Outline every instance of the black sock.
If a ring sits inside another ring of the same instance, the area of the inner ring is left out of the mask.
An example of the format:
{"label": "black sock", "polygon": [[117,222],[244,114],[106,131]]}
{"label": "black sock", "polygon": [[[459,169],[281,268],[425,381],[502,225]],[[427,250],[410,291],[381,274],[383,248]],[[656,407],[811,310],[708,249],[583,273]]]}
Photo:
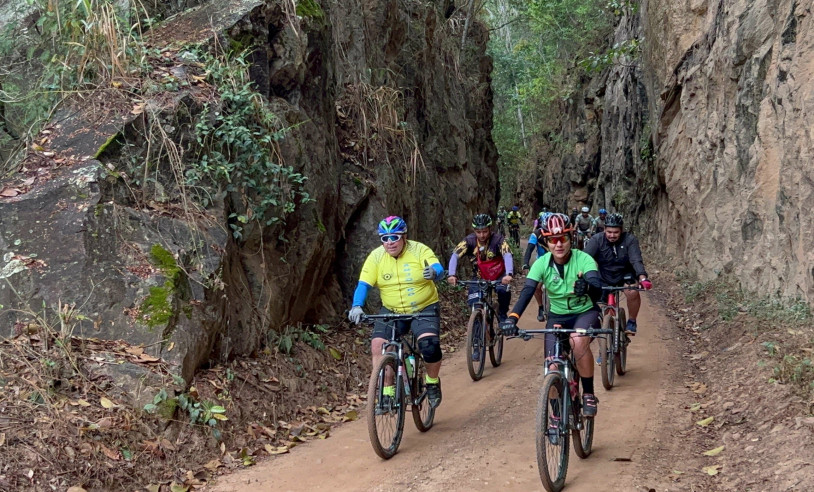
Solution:
{"label": "black sock", "polygon": [[583,394],[594,394],[594,377],[581,377],[581,379],[583,390]]}
{"label": "black sock", "polygon": [[555,417],[559,417],[560,410],[559,407],[559,399],[549,399],[552,410],[552,412]]}

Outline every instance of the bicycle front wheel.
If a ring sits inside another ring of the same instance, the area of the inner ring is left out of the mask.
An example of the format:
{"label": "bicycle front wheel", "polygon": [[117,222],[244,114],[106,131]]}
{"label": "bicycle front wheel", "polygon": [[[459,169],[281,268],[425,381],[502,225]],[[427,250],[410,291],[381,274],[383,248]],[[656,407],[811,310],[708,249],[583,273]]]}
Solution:
{"label": "bicycle front wheel", "polygon": [[472,311],[467,327],[466,350],[467,367],[469,374],[473,381],[477,381],[482,378],[485,362],[485,332],[486,326],[484,313],[483,309],[478,308]]}
{"label": "bicycle front wheel", "polygon": [[[613,333],[599,336],[599,350],[601,377],[603,386],[607,391],[613,388],[615,376],[615,356],[613,348]],[[604,316],[602,323],[602,329],[613,329],[613,316]]]}
{"label": "bicycle front wheel", "polygon": [[[367,422],[370,441],[375,453],[383,459],[388,459],[396,454],[402,437],[405,417],[405,407],[403,399],[404,388],[402,383],[397,376],[398,363],[395,357],[391,355],[384,355],[374,368],[369,383],[367,403]],[[385,381],[389,379],[394,382],[396,398],[384,394]]]}
{"label": "bicycle front wheel", "polygon": [[538,401],[536,421],[536,442],[538,469],[542,484],[548,492],[559,492],[564,486],[567,471],[569,455],[568,422],[568,404],[566,400],[569,396],[568,385],[559,373],[552,372],[545,377]]}
{"label": "bicycle front wheel", "polygon": [[629,339],[627,335],[624,331],[626,326],[626,315],[624,309],[620,307],[618,310],[618,322],[616,328],[619,332],[619,341],[618,352],[616,353],[615,364],[616,373],[621,376],[625,375],[626,371],[627,355],[627,348],[629,343]]}
{"label": "bicycle front wheel", "polygon": [[489,348],[490,361],[493,367],[497,367],[501,364],[502,360],[504,341],[504,335],[500,329],[494,330],[495,316],[490,316],[488,329],[491,334],[492,338]]}
{"label": "bicycle front wheel", "polygon": [[594,418],[585,417],[580,410],[580,405],[574,402],[571,407],[575,425],[572,429],[571,432],[575,453],[579,458],[584,459],[588,457],[592,451],[592,444],[594,432]]}
{"label": "bicycle front wheel", "polygon": [[424,360],[419,356],[415,360],[414,376],[411,380],[412,388],[412,399],[411,410],[414,422],[418,430],[422,432],[427,432],[433,425],[434,415],[435,409],[428,403],[425,376],[426,373]]}

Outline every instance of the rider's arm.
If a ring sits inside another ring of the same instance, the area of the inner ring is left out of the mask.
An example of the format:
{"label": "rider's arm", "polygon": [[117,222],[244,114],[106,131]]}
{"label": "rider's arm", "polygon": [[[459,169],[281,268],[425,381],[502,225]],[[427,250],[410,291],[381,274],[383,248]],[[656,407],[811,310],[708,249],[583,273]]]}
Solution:
{"label": "rider's arm", "polygon": [[639,278],[643,277],[647,278],[647,273],[644,264],[638,240],[635,236],[628,234],[630,238],[628,241],[628,254],[629,260]]}
{"label": "rider's arm", "polygon": [[508,275],[513,276],[513,257],[511,253],[512,252],[508,252],[503,254],[503,258],[506,271],[506,275]]}
{"label": "rider's arm", "polygon": [[450,255],[450,259],[448,267],[448,275],[451,276],[456,276],[457,272],[458,256],[459,255],[453,252],[451,256]]}
{"label": "rider's arm", "polygon": [[529,265],[529,264],[533,250],[536,249],[536,244],[532,244],[530,241],[527,246],[526,250],[524,254],[523,265]]}
{"label": "rider's arm", "polygon": [[589,285],[595,288],[600,289],[606,285],[602,279],[598,271],[593,270],[585,273],[583,277]]}
{"label": "rider's arm", "polygon": [[464,240],[457,244],[452,253],[450,257],[448,268],[448,276],[456,276],[457,270],[458,259],[469,254],[470,254],[469,247],[466,237]]}
{"label": "rider's arm", "polygon": [[371,286],[363,281],[359,281],[355,290],[353,298],[352,306],[364,306],[368,292]]}
{"label": "rider's arm", "polygon": [[519,296],[517,301],[509,314],[514,313],[518,318],[522,314],[532,298],[539,282],[530,278],[526,278],[524,286]]}
{"label": "rider's arm", "polygon": [[598,254],[599,244],[601,241],[601,237],[597,237],[590,240],[586,242],[583,248],[583,251],[591,256],[591,257],[596,258]]}

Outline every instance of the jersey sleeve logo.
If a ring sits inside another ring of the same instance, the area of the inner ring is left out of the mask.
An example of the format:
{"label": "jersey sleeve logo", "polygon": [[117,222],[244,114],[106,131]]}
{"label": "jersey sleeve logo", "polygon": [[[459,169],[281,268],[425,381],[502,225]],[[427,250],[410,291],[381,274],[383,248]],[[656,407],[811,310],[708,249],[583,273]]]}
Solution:
{"label": "jersey sleeve logo", "polygon": [[392,277],[393,276],[389,273],[386,273],[382,276],[384,280],[390,280]]}

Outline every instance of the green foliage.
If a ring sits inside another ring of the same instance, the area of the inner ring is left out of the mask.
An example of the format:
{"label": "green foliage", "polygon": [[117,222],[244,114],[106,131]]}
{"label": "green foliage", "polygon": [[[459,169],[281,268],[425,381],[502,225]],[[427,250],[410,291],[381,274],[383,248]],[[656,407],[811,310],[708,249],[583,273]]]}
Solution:
{"label": "green foliage", "polygon": [[[489,53],[494,61],[492,84],[494,92],[494,114],[493,137],[501,156],[499,163],[502,196],[512,196],[516,181],[534,173],[523,170],[537,166],[535,145],[539,145],[554,128],[562,108],[561,102],[569,103],[584,71],[577,62],[595,53],[602,53],[616,20],[613,10],[602,0],[532,0],[528,2],[513,0],[489,0],[486,4],[486,22],[497,30],[490,38]],[[550,142],[556,148],[557,142]]]}
{"label": "green foliage", "polygon": [[[106,86],[116,77],[129,77],[142,68],[144,61],[140,32],[144,16],[135,2],[129,9],[110,0],[29,0],[24,8],[33,8],[36,24],[34,29],[22,29],[15,20],[10,21],[0,35],[0,56],[6,68],[0,72],[0,101],[7,119],[0,124],[0,135],[16,136],[16,145],[22,145],[30,135],[35,134],[61,101],[73,92],[101,85]],[[10,13],[11,18],[23,18],[21,13]],[[0,146],[10,144],[0,138]]]}
{"label": "green foliage", "polygon": [[170,300],[175,291],[179,275],[181,270],[171,252],[156,244],[151,247],[151,256],[156,267],[163,273],[166,278],[163,286],[154,286],[149,288],[149,294],[140,307],[140,318],[151,328],[167,324],[173,315],[173,309]]}
{"label": "green foliage", "polygon": [[151,247],[151,256],[156,267],[168,278],[174,280],[181,270],[176,261],[172,253],[164,248],[160,244],[156,244]]}
{"label": "green foliage", "polygon": [[580,61],[580,66],[589,73],[597,73],[602,71],[614,64],[623,63],[624,60],[638,57],[640,50],[641,39],[629,39],[616,44],[611,48],[605,51],[598,53],[590,52],[588,57]]}
{"label": "green foliage", "polygon": [[327,333],[329,329],[328,325],[322,325],[304,326],[300,324],[296,326],[286,326],[282,332],[272,331],[268,333],[268,345],[276,348],[279,352],[287,355],[291,355],[296,342],[301,341],[317,350],[323,351],[327,348],[322,340],[321,335]]}
{"label": "green foliage", "polygon": [[297,15],[304,18],[309,18],[321,21],[324,20],[325,16],[323,9],[315,0],[301,0],[297,3],[296,10]]}
{"label": "green foliage", "polygon": [[173,314],[173,310],[169,300],[173,290],[166,285],[172,282],[168,281],[162,286],[154,286],[149,288],[149,295],[142,303],[139,311],[141,320],[151,328],[166,324],[171,318]]}
{"label": "green foliage", "polygon": [[207,106],[194,127],[197,143],[197,157],[186,171],[187,184],[205,189],[197,197],[206,205],[211,194],[206,187],[219,186],[229,192],[238,192],[246,198],[247,210],[245,214],[234,214],[230,225],[236,238],[242,238],[242,225],[253,219],[262,225],[270,226],[284,223],[286,217],[294,211],[298,205],[312,201],[304,186],[307,178],[282,162],[277,144],[292,128],[285,125],[271,110],[267,101],[255,91],[248,73],[247,51],[220,55],[205,53],[201,55],[211,82],[216,88],[219,107]]}

